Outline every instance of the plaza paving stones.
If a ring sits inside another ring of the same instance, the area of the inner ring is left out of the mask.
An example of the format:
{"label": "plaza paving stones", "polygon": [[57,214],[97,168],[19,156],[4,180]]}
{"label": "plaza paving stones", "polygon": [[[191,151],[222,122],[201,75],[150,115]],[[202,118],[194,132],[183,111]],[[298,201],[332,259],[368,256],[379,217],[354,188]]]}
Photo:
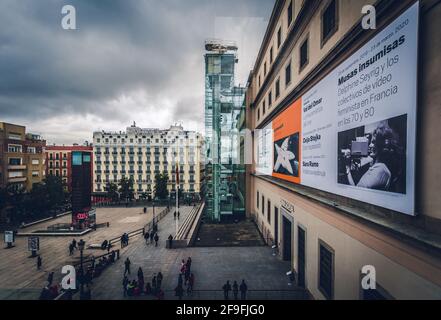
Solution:
{"label": "plaza paving stones", "polygon": [[[192,271],[195,276],[194,294],[190,296],[185,296],[184,299],[223,299],[222,286],[228,279],[232,285],[234,280],[239,282],[244,278],[249,286],[249,299],[304,299],[304,292],[294,286],[289,286],[287,281],[286,272],[290,270],[290,262],[284,262],[273,256],[270,248],[264,246],[248,247],[195,247],[179,249],[166,249],[165,243],[169,234],[175,234],[175,222],[172,214],[168,214],[159,224],[160,243],[158,247],[151,245],[146,245],[143,239],[137,239],[131,243],[120,259],[116,264],[105,270],[99,278],[94,280],[92,288],[92,298],[109,300],[120,299],[154,299],[154,296],[144,296],[124,298],[122,283],[124,268],[124,262],[127,256],[132,261],[130,280],[137,279],[137,271],[140,266],[143,270],[145,283],[150,282],[154,274],[161,272],[164,277],[162,286],[165,293],[165,299],[176,299],[174,292],[177,283],[181,259],[192,258]],[[181,222],[186,217],[191,208],[186,208],[181,211]]]}
{"label": "plaza paving stones", "polygon": [[[38,299],[39,294],[46,281],[48,275],[51,271],[55,272],[54,281],[61,279],[61,266],[79,261],[79,254],[78,249],[72,257],[68,255],[68,246],[74,237],[51,236],[49,237],[40,237],[40,252],[43,262],[42,268],[39,272],[36,267],[36,258],[29,258],[30,254],[27,247],[27,237],[17,237],[15,247],[11,249],[0,248],[0,299]],[[129,232],[141,228],[152,219],[153,209],[149,207],[146,215],[142,213],[143,207],[135,207],[131,208],[97,208],[97,223],[110,222],[110,227],[100,228],[81,237],[86,241],[86,245],[94,243],[100,243],[104,240],[120,236],[123,232]],[[68,223],[71,215],[68,215],[20,230],[20,232],[32,232],[36,230],[44,230],[50,225],[58,223]],[[98,256],[104,252],[100,250],[85,250],[84,255],[88,256],[93,255]],[[156,207],[155,214],[159,213],[163,208]],[[122,253],[130,249],[130,246],[121,250]],[[123,223],[117,222],[123,219]],[[81,239],[76,237],[77,242]]]}

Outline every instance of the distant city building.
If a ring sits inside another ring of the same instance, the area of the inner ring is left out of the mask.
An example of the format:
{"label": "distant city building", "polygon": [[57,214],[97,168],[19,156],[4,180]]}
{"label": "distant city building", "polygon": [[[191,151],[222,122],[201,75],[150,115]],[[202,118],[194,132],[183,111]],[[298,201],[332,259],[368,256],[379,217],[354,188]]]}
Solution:
{"label": "distant city building", "polygon": [[229,220],[245,216],[245,185],[244,181],[245,175],[245,166],[240,160],[240,135],[241,124],[245,115],[242,111],[245,110],[245,88],[235,86],[235,65],[237,61],[237,47],[234,43],[218,40],[206,41],[205,66],[205,114],[206,148],[206,188],[205,197],[207,218],[213,221]]}
{"label": "distant city building", "polygon": [[[82,146],[78,145],[68,146],[62,146],[52,145],[46,147],[46,175],[51,175],[61,177],[65,186],[67,191],[72,192],[72,169],[71,156],[72,152],[77,151],[86,151],[91,153],[93,150],[92,146]],[[93,160],[89,163],[92,167]],[[92,175],[90,178],[92,182]]]}
{"label": "distant city building", "polygon": [[46,145],[46,141],[42,139],[39,135],[27,133],[25,126],[18,125],[0,122],[0,187],[3,188],[10,186],[14,187],[18,189],[23,187],[29,192],[32,188],[33,184],[41,182],[45,177],[45,157],[44,150]]}
{"label": "distant city building", "polygon": [[102,193],[106,191],[106,187],[111,183],[117,184],[124,178],[133,178],[135,197],[139,198],[154,197],[155,183],[155,175],[163,173],[169,174],[168,190],[174,194],[176,186],[175,174],[176,170],[176,161],[179,165],[180,179],[179,178],[181,195],[189,197],[199,197],[203,178],[203,140],[202,135],[194,131],[185,131],[182,126],[175,125],[166,130],[156,129],[141,129],[134,124],[124,132],[93,132],[93,148],[95,156],[95,163],[93,177],[93,193]]}

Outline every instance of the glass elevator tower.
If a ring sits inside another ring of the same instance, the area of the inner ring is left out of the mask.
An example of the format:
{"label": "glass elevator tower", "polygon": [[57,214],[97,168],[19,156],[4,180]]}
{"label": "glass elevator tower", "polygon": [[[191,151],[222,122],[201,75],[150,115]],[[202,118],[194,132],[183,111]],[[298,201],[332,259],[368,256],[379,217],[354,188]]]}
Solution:
{"label": "glass elevator tower", "polygon": [[237,47],[234,43],[216,40],[210,40],[205,42],[205,105],[206,165],[206,192],[205,196],[206,206],[206,217],[214,223],[245,216],[245,206],[243,190],[238,186],[245,172],[245,166],[240,160],[240,133],[237,125],[240,118],[241,112],[245,108],[244,104],[246,88],[235,86],[235,65],[237,61]]}

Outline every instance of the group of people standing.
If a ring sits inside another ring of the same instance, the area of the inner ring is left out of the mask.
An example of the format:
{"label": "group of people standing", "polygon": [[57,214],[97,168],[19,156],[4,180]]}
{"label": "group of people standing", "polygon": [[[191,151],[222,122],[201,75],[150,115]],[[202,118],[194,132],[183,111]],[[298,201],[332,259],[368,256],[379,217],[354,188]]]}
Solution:
{"label": "group of people standing", "polygon": [[184,294],[184,285],[186,286],[186,290],[188,295],[190,295],[193,291],[194,283],[195,279],[194,275],[191,271],[192,260],[189,256],[186,262],[183,258],[181,264],[180,271],[178,279],[178,284],[176,288],[175,289],[175,296],[176,296],[181,300]]}
{"label": "group of people standing", "polygon": [[156,247],[158,246],[159,236],[157,232],[155,232],[152,230],[151,232],[147,231],[146,233],[145,231],[144,238],[147,246],[148,245],[153,243],[154,240],[155,244],[155,248]]}
{"label": "group of people standing", "polygon": [[224,298],[225,300],[229,300],[229,295],[230,291],[233,291],[234,300],[238,300],[238,295],[240,290],[241,296],[241,300],[245,300],[248,289],[247,285],[243,279],[242,282],[239,286],[235,280],[232,286],[228,280],[223,286],[222,289],[224,293]]}
{"label": "group of people standing", "polygon": [[141,267],[138,267],[137,278],[130,281],[126,274],[126,271],[130,276],[130,261],[128,257],[125,262],[126,268],[124,274],[123,283],[123,291],[124,297],[129,296],[151,295],[155,296],[157,299],[162,300],[164,297],[164,293],[162,289],[163,276],[161,272],[153,275],[151,282],[147,282],[145,285],[144,273]]}

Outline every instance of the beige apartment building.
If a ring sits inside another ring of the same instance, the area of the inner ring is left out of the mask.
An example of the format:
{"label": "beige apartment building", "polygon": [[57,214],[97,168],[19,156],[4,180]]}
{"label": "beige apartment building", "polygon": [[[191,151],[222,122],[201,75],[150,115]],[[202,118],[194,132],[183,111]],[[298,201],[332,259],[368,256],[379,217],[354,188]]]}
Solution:
{"label": "beige apartment building", "polygon": [[181,195],[199,198],[203,180],[203,136],[197,132],[184,130],[182,126],[174,125],[165,130],[157,129],[141,129],[134,124],[123,132],[93,132],[93,146],[95,159],[94,163],[93,184],[93,192],[104,192],[106,187],[110,183],[117,183],[124,177],[133,179],[134,185],[135,197],[138,198],[144,195],[154,197],[155,183],[156,174],[167,173],[169,178],[168,189],[170,193],[174,193],[176,189],[176,161],[179,166],[179,188]]}
{"label": "beige apartment building", "polygon": [[26,133],[26,128],[23,126],[0,122],[0,187],[3,188],[10,186],[18,188],[24,188],[29,192],[32,188],[33,184],[41,182],[45,177],[45,157],[44,150],[47,142],[38,135],[30,133]]}
{"label": "beige apartment building", "polygon": [[[441,30],[438,25],[441,18],[441,2],[428,0],[323,0],[276,0],[266,33],[248,82],[247,101],[247,127],[253,131],[254,164],[247,169],[247,212],[255,221],[268,244],[277,246],[280,259],[290,261],[297,285],[305,287],[313,299],[441,299],[441,172],[440,168],[441,156],[440,104]],[[376,29],[365,30],[362,26],[362,7],[370,4],[376,7]],[[367,275],[366,266],[374,266],[376,289],[370,289],[362,286],[362,279]],[[402,161],[389,166],[393,158]]]}

